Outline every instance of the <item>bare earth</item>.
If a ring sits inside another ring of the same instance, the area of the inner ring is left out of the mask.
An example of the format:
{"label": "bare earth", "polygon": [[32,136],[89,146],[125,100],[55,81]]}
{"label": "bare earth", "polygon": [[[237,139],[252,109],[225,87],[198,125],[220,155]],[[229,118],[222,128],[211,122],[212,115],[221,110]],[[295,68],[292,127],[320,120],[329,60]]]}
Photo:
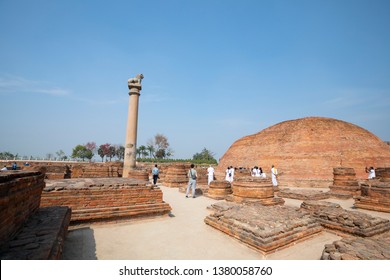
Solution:
{"label": "bare earth", "polygon": [[[63,259],[70,260],[199,260],[319,260],[325,245],[341,239],[341,237],[325,231],[311,238],[268,255],[264,255],[233,238],[205,224],[203,219],[212,212],[206,208],[217,201],[200,195],[195,198],[188,198],[176,188],[159,187],[163,190],[164,199],[173,209],[170,216],[142,219],[119,223],[97,224],[91,224],[76,228],[71,227],[65,243]],[[360,211],[380,218],[390,219],[390,213],[376,212],[365,210],[357,210],[352,208],[354,199],[345,200],[327,199],[326,201],[334,202],[340,204],[344,209]],[[299,207],[302,201],[290,199],[285,199],[287,205]]]}

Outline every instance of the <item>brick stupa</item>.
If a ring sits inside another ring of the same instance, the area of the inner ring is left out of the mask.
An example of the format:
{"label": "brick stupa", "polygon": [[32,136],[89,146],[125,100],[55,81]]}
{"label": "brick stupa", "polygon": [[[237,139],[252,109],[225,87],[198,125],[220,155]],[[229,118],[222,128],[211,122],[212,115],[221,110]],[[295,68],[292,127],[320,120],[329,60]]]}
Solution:
{"label": "brick stupa", "polygon": [[221,179],[227,166],[250,168],[260,165],[269,177],[272,164],[277,166],[279,174],[278,182],[280,186],[303,187],[327,187],[333,184],[333,167],[347,167],[354,168],[357,179],[366,179],[365,166],[382,167],[390,166],[390,146],[370,132],[356,125],[336,119],[320,117],[307,117],[299,119],[282,122],[265,129],[255,134],[243,137],[233,143],[220,160],[219,167],[216,171],[217,179]]}

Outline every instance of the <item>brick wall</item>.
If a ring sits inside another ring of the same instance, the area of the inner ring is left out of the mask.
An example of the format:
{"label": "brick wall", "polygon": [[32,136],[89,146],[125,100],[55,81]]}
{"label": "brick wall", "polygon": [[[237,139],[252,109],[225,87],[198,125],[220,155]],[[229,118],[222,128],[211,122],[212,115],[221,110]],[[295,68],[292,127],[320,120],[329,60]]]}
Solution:
{"label": "brick wall", "polygon": [[163,195],[161,190],[157,188],[153,189],[146,186],[146,183],[140,183],[135,180],[120,178],[102,178],[97,180],[89,179],[72,179],[66,180],[66,184],[62,185],[48,185],[44,190],[42,194],[41,207],[50,206],[67,206],[72,208],[72,213],[71,222],[77,222],[127,218],[139,216],[166,214],[171,210],[170,206],[163,201]]}
{"label": "brick wall", "polygon": [[25,221],[38,210],[40,203],[42,191],[45,185],[44,179],[44,175],[38,172],[14,171],[0,172],[0,247],[1,247],[16,235],[21,229]]}

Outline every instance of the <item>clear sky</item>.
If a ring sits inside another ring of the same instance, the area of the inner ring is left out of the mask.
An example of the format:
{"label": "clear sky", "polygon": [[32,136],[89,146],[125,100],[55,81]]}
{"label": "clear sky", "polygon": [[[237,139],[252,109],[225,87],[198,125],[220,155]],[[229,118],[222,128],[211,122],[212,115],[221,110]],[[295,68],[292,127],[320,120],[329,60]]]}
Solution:
{"label": "clear sky", "polygon": [[176,158],[190,158],[205,147],[214,153],[218,160],[235,140],[283,121],[310,116],[331,117],[356,124],[372,132],[383,140],[390,140],[390,1],[386,0],[194,0],[112,0],[108,1],[88,0],[55,1],[51,0],[0,0],[0,151],[29,156],[42,156],[62,150],[69,156],[76,145],[94,141],[99,145],[107,143],[124,145],[128,110],[128,95],[127,80],[139,73],[144,73],[143,87],[140,98],[138,128],[138,147],[159,133],[167,137]]}

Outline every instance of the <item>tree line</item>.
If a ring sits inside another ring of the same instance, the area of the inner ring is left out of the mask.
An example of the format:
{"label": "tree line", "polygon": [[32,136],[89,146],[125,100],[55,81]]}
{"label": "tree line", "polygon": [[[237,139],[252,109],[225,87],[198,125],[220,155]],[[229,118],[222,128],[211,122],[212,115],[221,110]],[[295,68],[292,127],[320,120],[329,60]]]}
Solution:
{"label": "tree line", "polygon": [[[162,134],[156,134],[155,136],[147,141],[146,145],[141,145],[136,149],[137,157],[137,161],[142,162],[161,162],[184,161],[192,161],[195,163],[203,163],[216,164],[217,162],[213,153],[205,148],[200,152],[193,155],[193,159],[173,159],[174,152],[171,148],[167,137]],[[124,145],[118,145],[107,143],[99,145],[92,141],[85,144],[77,144],[72,150],[71,157],[67,156],[63,150],[56,151],[56,158],[51,152],[46,155],[47,159],[61,160],[62,161],[70,159],[76,159],[84,161],[86,160],[91,161],[96,154],[101,158],[102,162],[106,159],[106,161],[118,160],[121,161],[124,159],[125,149]],[[14,155],[9,152],[0,152],[0,159],[13,159],[18,157],[18,155]]]}

